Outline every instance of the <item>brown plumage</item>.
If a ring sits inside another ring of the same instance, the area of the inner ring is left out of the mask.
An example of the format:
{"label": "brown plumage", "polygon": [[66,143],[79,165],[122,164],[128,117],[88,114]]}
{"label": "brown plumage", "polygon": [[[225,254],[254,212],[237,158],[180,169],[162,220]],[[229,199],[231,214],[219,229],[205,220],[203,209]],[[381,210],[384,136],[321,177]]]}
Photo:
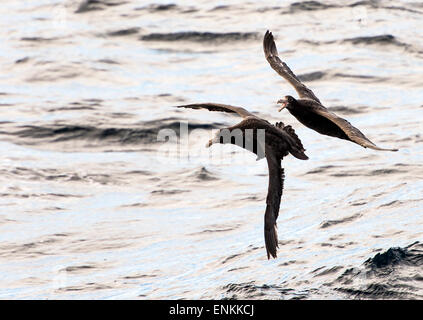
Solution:
{"label": "brown plumage", "polygon": [[358,129],[350,124],[351,123],[332,112],[322,105],[320,101],[311,90],[304,85],[286,64],[279,57],[272,33],[267,31],[264,37],[263,46],[266,59],[275,71],[292,85],[299,95],[300,99],[296,99],[291,96],[286,96],[277,102],[283,104],[279,111],[285,108],[299,121],[304,125],[322,134],[342,139],[351,141],[365,148],[369,148],[377,150],[390,151],[398,151],[398,149],[387,149],[378,147],[372,142]]}
{"label": "brown plumage", "polygon": [[[212,111],[219,111],[223,112],[236,113],[244,119],[241,122],[233,126],[219,130],[215,137],[208,142],[207,146],[217,143],[227,143],[236,144],[241,147],[258,155],[258,158],[265,156],[268,164],[269,176],[269,181],[264,222],[264,235],[267,254],[268,259],[277,257],[278,240],[276,226],[276,222],[279,212],[284,180],[284,170],[281,166],[282,159],[290,153],[297,158],[303,160],[309,159],[304,152],[305,150],[300,140],[291,126],[285,126],[281,121],[275,126],[240,107],[236,107],[228,105],[212,103],[202,103],[200,104],[194,104],[178,106],[178,108],[205,109]],[[260,128],[264,133],[264,139],[260,139]],[[251,130],[253,135],[249,134],[247,130]]]}

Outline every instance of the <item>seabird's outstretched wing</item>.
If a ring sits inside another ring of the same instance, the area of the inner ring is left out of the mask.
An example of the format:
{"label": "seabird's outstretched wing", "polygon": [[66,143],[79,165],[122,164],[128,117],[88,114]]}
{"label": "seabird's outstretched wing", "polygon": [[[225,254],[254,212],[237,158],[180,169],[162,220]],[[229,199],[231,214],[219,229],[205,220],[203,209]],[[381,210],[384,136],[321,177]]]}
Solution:
{"label": "seabird's outstretched wing", "polygon": [[266,148],[266,157],[268,165],[269,175],[269,179],[268,192],[266,202],[266,208],[264,220],[264,233],[266,250],[268,259],[272,256],[273,258],[277,258],[278,238],[276,224],[280,207],[284,181],[284,170],[281,166],[281,158],[276,155],[271,148]]}
{"label": "seabird's outstretched wing", "polygon": [[[277,126],[273,126],[267,121],[258,117],[254,116],[255,117],[248,117],[243,120],[239,123],[233,126],[228,128],[231,131],[235,129],[251,129],[255,130],[264,129],[269,136],[266,136],[265,144],[269,144],[272,145],[272,141],[276,141],[274,139],[280,143],[286,143],[286,150],[290,153],[295,157],[302,160],[308,160],[308,156],[305,154],[305,150],[300,140],[291,126],[284,127],[282,122],[278,123]],[[266,145],[266,153],[268,148]]]}
{"label": "seabird's outstretched wing", "polygon": [[268,31],[266,31],[263,42],[263,46],[266,59],[270,65],[278,74],[284,78],[294,87],[298,94],[300,98],[307,99],[311,99],[316,101],[320,104],[320,101],[309,88],[306,87],[298,78],[287,65],[286,63],[279,58],[278,53],[274,39],[272,33]]}
{"label": "seabird's outstretched wing", "polygon": [[365,148],[370,148],[375,150],[386,151],[398,151],[398,149],[382,148],[378,147],[365,136],[360,130],[355,127],[348,121],[338,116],[334,113],[321,106],[314,105],[314,110],[317,114],[331,121],[339,127],[348,137],[351,141],[355,143],[360,145]]}
{"label": "seabird's outstretched wing", "polygon": [[197,104],[190,104],[186,105],[176,106],[177,108],[181,108],[202,109],[207,109],[210,111],[216,111],[232,113],[236,113],[240,116],[244,118],[249,117],[257,117],[243,108],[224,104],[212,103],[199,103]]}

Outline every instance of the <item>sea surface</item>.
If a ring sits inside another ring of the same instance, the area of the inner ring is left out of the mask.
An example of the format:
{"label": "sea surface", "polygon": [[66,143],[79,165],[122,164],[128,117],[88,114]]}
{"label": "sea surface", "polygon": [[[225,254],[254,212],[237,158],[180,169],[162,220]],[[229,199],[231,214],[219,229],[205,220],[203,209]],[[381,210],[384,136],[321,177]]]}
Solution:
{"label": "sea surface", "polygon": [[[423,299],[423,3],[419,1],[211,1],[109,1],[7,0],[0,7],[0,299]],[[215,102],[241,106],[268,120],[293,125],[307,150],[308,162],[288,156],[282,161],[286,178],[278,222],[279,244],[278,259],[268,260],[264,246],[263,223],[268,180],[267,163],[244,150],[231,145],[204,147],[216,129],[236,124],[240,119],[233,115],[203,110],[178,109],[173,106],[197,102]],[[267,29],[274,33],[280,56],[329,109],[350,121],[379,146],[401,149],[397,152],[373,151],[343,140],[320,135],[302,125],[286,111],[278,112],[277,100],[288,94],[298,96],[291,86],[271,69],[263,55],[262,38]]]}

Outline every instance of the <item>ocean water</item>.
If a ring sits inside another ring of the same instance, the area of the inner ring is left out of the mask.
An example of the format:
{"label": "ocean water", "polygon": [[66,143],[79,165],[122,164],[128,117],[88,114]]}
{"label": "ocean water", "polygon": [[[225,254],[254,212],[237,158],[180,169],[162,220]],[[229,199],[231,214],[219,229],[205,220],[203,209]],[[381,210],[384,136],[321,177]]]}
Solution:
{"label": "ocean water", "polygon": [[[0,35],[2,42],[0,57],[0,299],[423,299],[423,58],[423,4],[418,1],[276,1],[129,1],[119,0],[73,1],[43,0],[26,1],[8,0],[0,6]],[[268,177],[266,160],[256,161],[255,155],[230,145],[204,148],[213,131],[240,121],[232,114],[173,108],[177,105],[197,102],[216,102],[241,106],[272,122],[282,121],[293,126],[304,144],[309,161],[300,161],[288,155],[282,162],[286,178],[278,222],[279,244],[278,259],[267,260],[264,244],[263,223]],[[379,146],[400,148],[397,153],[368,150],[349,142],[320,135],[303,126],[286,111],[277,113],[277,100],[288,94],[296,96],[294,89],[271,69],[263,55],[262,40],[266,29],[274,33],[280,56],[328,108],[347,119]]]}

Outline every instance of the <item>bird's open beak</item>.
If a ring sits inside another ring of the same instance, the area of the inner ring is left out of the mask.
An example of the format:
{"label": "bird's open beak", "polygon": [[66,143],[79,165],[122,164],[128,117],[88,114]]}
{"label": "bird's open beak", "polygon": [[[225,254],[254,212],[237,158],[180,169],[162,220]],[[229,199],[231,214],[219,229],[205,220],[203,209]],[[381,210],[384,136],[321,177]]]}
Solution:
{"label": "bird's open beak", "polygon": [[287,105],[289,103],[284,99],[279,100],[277,101],[278,105],[280,103],[283,105],[278,109],[278,113],[279,112],[284,109]]}

